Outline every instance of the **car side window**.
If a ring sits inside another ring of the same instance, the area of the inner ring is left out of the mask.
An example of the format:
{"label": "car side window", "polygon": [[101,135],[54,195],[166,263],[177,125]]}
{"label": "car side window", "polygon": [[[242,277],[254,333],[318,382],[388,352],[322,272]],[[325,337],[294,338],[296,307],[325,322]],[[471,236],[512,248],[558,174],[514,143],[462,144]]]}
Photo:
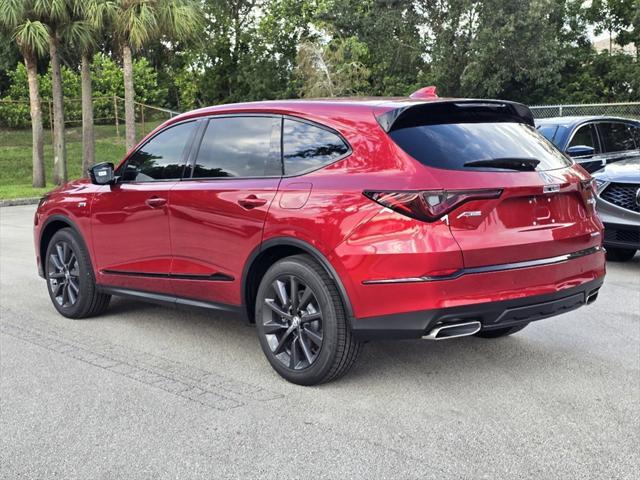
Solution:
{"label": "car side window", "polygon": [[230,116],[210,119],[203,136],[196,158],[192,178],[223,178],[228,177],[237,178],[275,176],[280,176],[282,172],[280,153],[280,130],[281,118],[266,116]]}
{"label": "car side window", "polygon": [[575,146],[585,146],[592,147],[597,154],[598,150],[598,145],[596,137],[595,131],[592,124],[588,124],[580,127],[575,133],[567,148]]}
{"label": "car side window", "polygon": [[635,143],[635,147],[636,149],[640,149],[640,126],[630,126],[631,131],[634,138]]}
{"label": "car side window", "polygon": [[129,157],[120,174],[124,182],[146,182],[177,179],[181,179],[184,163],[185,151],[195,130],[197,122],[191,121],[167,128],[153,137]]}
{"label": "car side window", "polygon": [[285,118],[283,124],[283,158],[285,175],[294,175],[310,171],[331,163],[348,153],[349,148],[339,135],[324,128],[304,122]]}
{"label": "car side window", "polygon": [[598,126],[603,143],[603,148],[605,153],[632,150],[636,148],[635,143],[631,129],[629,125],[624,123],[619,122],[615,123],[611,122],[612,123],[602,123]]}

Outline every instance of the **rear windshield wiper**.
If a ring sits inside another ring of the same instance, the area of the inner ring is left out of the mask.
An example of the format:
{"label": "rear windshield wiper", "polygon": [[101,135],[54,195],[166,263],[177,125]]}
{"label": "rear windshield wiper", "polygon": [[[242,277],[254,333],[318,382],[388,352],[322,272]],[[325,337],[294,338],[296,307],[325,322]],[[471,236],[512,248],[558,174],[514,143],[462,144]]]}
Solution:
{"label": "rear windshield wiper", "polygon": [[531,158],[519,158],[503,157],[505,158],[500,158],[476,160],[465,162],[462,166],[467,167],[477,168],[490,167],[521,171],[534,171],[540,162],[539,160]]}

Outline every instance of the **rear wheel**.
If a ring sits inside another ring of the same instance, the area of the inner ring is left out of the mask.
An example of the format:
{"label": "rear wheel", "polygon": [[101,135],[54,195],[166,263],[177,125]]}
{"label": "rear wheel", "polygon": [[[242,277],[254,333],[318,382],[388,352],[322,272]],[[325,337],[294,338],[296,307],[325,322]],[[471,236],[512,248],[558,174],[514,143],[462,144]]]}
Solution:
{"label": "rear wheel", "polygon": [[69,228],[64,228],[55,233],[48,244],[44,263],[49,295],[56,310],[65,317],[77,319],[98,315],[106,309],[110,300],[110,295],[103,294],[97,291],[91,263],[88,253],[75,232]]}
{"label": "rear wheel", "polygon": [[607,247],[607,251],[606,256],[607,260],[612,261],[618,261],[622,262],[631,260],[634,257],[637,250],[635,249],[624,248],[614,247]]}
{"label": "rear wheel", "polygon": [[497,338],[514,334],[520,331],[526,327],[529,323],[524,323],[526,324],[511,327],[498,329],[482,330],[475,335],[479,337],[488,339]]}
{"label": "rear wheel", "polygon": [[330,381],[344,375],[353,364],[360,350],[360,344],[354,340],[348,324],[340,296],[334,283],[325,270],[308,255],[296,255],[277,262],[266,272],[258,288],[256,303],[256,323],[260,344],[270,364],[285,380],[302,385],[314,385]]}

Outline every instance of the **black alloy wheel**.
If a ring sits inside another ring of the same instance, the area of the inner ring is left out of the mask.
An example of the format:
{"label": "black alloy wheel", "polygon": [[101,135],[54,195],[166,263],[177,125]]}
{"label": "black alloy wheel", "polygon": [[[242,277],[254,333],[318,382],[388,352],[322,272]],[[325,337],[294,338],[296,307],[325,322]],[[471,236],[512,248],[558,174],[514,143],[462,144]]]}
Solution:
{"label": "black alloy wheel", "polygon": [[43,260],[49,295],[54,306],[59,313],[68,318],[78,319],[98,315],[104,312],[108,306],[111,296],[101,292],[96,284],[90,257],[79,234],[71,228],[64,228],[57,231],[52,237],[47,245]]}
{"label": "black alloy wheel", "polygon": [[80,276],[77,258],[69,242],[62,240],[55,243],[54,247],[49,255],[47,272],[53,299],[63,308],[69,308],[76,304],[80,295]]}
{"label": "black alloy wheel", "polygon": [[311,287],[300,278],[294,275],[287,275],[276,278],[270,285],[264,302],[265,306],[262,317],[264,333],[270,348],[276,358],[285,366],[293,370],[300,370],[310,367],[317,358],[323,343],[323,316],[317,299]]}
{"label": "black alloy wheel", "polygon": [[272,265],[262,278],[256,296],[255,315],[258,337],[264,353],[273,368],[286,380],[301,385],[315,385],[333,380],[343,375],[350,369],[358,355],[361,344],[354,339],[345,312],[343,301],[333,280],[325,269],[309,255],[300,254],[284,258]]}

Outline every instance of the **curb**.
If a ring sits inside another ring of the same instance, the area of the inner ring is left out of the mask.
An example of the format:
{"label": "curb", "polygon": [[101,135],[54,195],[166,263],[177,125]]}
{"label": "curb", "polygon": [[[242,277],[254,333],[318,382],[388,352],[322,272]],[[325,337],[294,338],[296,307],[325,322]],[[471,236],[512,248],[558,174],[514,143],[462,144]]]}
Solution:
{"label": "curb", "polygon": [[31,197],[27,198],[18,198],[12,199],[0,200],[0,207],[18,206],[23,205],[34,205],[39,203],[40,197]]}

